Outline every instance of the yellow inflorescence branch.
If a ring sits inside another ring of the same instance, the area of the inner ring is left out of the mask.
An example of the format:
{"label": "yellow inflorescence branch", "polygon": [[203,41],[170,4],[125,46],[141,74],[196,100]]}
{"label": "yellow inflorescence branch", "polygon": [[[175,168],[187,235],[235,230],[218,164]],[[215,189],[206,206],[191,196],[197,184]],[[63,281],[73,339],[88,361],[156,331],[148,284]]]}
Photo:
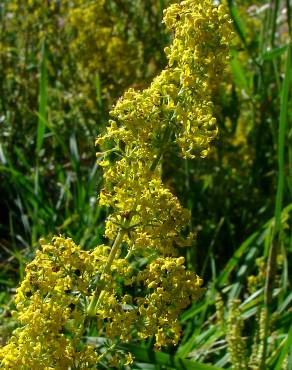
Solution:
{"label": "yellow inflorescence branch", "polygon": [[100,336],[105,336],[114,342],[148,338],[154,336],[158,347],[178,342],[181,330],[178,317],[201,293],[202,280],[194,273],[186,269],[183,257],[179,257],[178,247],[191,244],[191,235],[185,237],[182,232],[190,217],[189,211],[183,208],[178,199],[162,183],[160,163],[164,153],[175,144],[184,158],[192,158],[207,155],[211,141],[217,133],[216,119],[213,114],[212,95],[217,87],[228,57],[228,46],[232,32],[229,19],[224,5],[215,6],[211,0],[187,0],[171,6],[165,12],[164,23],[174,33],[172,44],[166,48],[168,63],[165,69],[156,77],[148,88],[142,91],[128,90],[113,108],[107,131],[97,139],[97,144],[104,150],[100,164],[104,169],[104,188],[100,194],[100,204],[111,209],[111,213],[106,221],[105,236],[111,241],[112,249],[102,244],[90,252],[81,250],[72,240],[59,237],[54,239],[52,245],[43,243],[34,260],[26,267],[26,276],[17,292],[16,300],[19,320],[23,326],[15,331],[11,340],[0,352],[1,363],[4,368],[15,369],[19,367],[30,369],[69,368],[91,369],[99,358],[92,345],[78,345],[71,338],[78,337],[79,343],[91,316],[96,317]]}

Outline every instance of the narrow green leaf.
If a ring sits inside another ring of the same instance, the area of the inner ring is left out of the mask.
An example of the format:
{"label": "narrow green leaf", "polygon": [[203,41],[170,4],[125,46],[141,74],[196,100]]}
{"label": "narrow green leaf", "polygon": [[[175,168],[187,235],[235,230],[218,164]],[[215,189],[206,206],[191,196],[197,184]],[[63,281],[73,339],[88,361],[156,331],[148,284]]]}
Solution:
{"label": "narrow green leaf", "polygon": [[75,133],[73,132],[70,136],[69,143],[71,154],[73,158],[75,163],[73,164],[77,165],[80,161],[80,158],[78,148],[78,146]]}
{"label": "narrow green leaf", "polygon": [[282,89],[281,97],[280,118],[279,127],[278,150],[278,180],[276,197],[275,216],[275,227],[274,234],[280,231],[281,225],[281,215],[283,196],[284,190],[285,168],[285,141],[287,122],[288,103],[290,86],[292,67],[292,43],[290,43],[288,49],[287,53],[286,68],[285,76]]}
{"label": "narrow green leaf", "polygon": [[248,87],[248,83],[246,79],[246,74],[243,70],[241,65],[237,57],[238,54],[234,49],[231,54],[232,54],[231,66],[233,75],[234,77],[234,81],[237,86],[242,89],[247,89]]}
{"label": "narrow green leaf", "polygon": [[196,361],[194,361],[183,359],[177,356],[173,356],[162,352],[150,350],[131,344],[121,346],[125,349],[129,351],[134,355],[136,360],[148,363],[152,363],[154,362],[159,365],[167,366],[174,369],[183,370],[222,370],[224,369],[216,367],[211,365],[202,364]]}
{"label": "narrow green leaf", "polygon": [[5,285],[3,286],[13,287],[15,284],[16,283],[12,280],[8,280],[6,276],[4,278],[0,278],[0,284]]}
{"label": "narrow green leaf", "polygon": [[36,148],[37,156],[39,156],[43,143],[45,131],[46,124],[47,102],[47,74],[46,53],[46,49],[45,40],[43,40],[41,50],[40,76],[39,83],[39,90],[38,101],[39,105],[38,114],[38,120],[37,139],[37,143]]}
{"label": "narrow green leaf", "polygon": [[232,0],[228,0],[229,8],[230,12],[234,25],[235,28],[240,38],[245,46],[247,47],[245,27],[240,17],[236,6],[234,1]]}
{"label": "narrow green leaf", "polygon": [[251,244],[255,241],[258,236],[258,232],[255,232],[244,242],[241,245],[236,251],[233,256],[228,262],[224,269],[219,276],[217,282],[218,286],[222,286],[226,283],[229,276],[233,270],[237,267],[238,263],[239,260],[244,253]]}
{"label": "narrow green leaf", "polygon": [[292,352],[291,350],[292,346],[292,325],[291,323],[290,327],[286,342],[282,349],[278,360],[276,364],[275,370],[281,370],[282,368],[282,364],[289,352]]}
{"label": "narrow green leaf", "polygon": [[95,77],[96,96],[96,99],[99,107],[101,108],[102,107],[102,103],[101,88],[101,84],[100,75],[97,71],[97,73]]}
{"label": "narrow green leaf", "polygon": [[267,51],[262,54],[262,59],[265,61],[269,61],[277,58],[283,54],[287,49],[288,46],[286,45],[284,46],[283,46]]}
{"label": "narrow green leaf", "polygon": [[182,358],[186,357],[189,353],[199,347],[201,351],[202,348],[207,348],[209,344],[209,343],[213,343],[222,334],[218,332],[218,327],[214,326],[210,326],[212,327],[208,328],[198,335],[198,333],[194,332],[187,342],[183,345],[180,346],[177,352],[178,357],[182,357]]}
{"label": "narrow green leaf", "polygon": [[165,7],[165,5],[164,0],[159,0],[159,8],[161,19],[163,18],[163,11]]}

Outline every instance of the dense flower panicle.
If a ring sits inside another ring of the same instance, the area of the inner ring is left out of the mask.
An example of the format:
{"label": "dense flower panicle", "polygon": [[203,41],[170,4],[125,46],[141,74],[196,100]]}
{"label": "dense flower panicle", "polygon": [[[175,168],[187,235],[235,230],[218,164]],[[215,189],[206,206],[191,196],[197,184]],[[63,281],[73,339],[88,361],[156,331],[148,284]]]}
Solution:
{"label": "dense flower panicle", "polygon": [[[84,311],[82,307],[95,271],[99,269],[103,262],[102,259],[98,260],[94,255],[82,250],[70,240],[59,237],[54,239],[52,244],[43,244],[32,262],[27,265],[25,278],[18,289],[15,300],[18,320],[23,326],[15,331],[10,341],[0,352],[0,364],[8,369],[66,369],[76,366],[81,369],[88,369],[96,363],[97,357],[93,347],[85,345],[82,349],[76,350],[80,340],[78,336],[78,328],[84,320]],[[71,335],[74,339],[70,339],[67,334]],[[71,325],[74,321],[76,326]]]}
{"label": "dense flower panicle", "polygon": [[[163,186],[160,176],[159,170],[149,171],[150,163],[148,163],[148,172],[141,161],[132,163],[127,160],[127,157],[115,163],[105,175],[106,182],[106,186],[100,195],[100,204],[110,207],[114,210],[108,220],[105,233],[108,238],[113,239],[125,217],[129,219],[127,226],[129,230],[128,237],[125,238],[130,248],[141,253],[157,250],[163,254],[170,254],[174,253],[174,246],[187,245],[191,242],[180,235],[180,231],[188,222],[190,215],[188,210],[182,208],[176,197],[172,195],[170,191]],[[113,198],[113,193],[110,189],[111,184],[117,181],[118,175],[119,184],[112,188],[116,195]]]}
{"label": "dense flower panicle", "polygon": [[[182,150],[183,156],[190,157],[197,155],[206,156],[210,143],[216,133],[216,120],[213,116],[212,107],[212,94],[218,85],[222,71],[228,59],[228,44],[232,34],[230,22],[224,5],[214,6],[211,1],[195,1],[190,0],[171,6],[165,13],[164,21],[169,29],[174,30],[174,39],[172,45],[166,48],[166,52],[168,59],[168,65],[162,73],[156,77],[148,89],[138,92],[130,89],[117,104],[111,113],[113,121],[109,127],[107,135],[98,139],[98,144],[111,138],[119,148],[119,140],[133,147],[137,145],[143,149],[149,148],[150,160],[155,153],[152,143],[160,139],[168,125],[172,129]],[[121,129],[122,134],[118,135]]]}
{"label": "dense flower panicle", "polygon": [[144,330],[139,334],[142,338],[146,338],[150,336],[155,335],[157,347],[169,344],[177,344],[180,336],[180,325],[178,319],[179,314],[187,307],[189,306],[192,300],[198,299],[202,291],[201,289],[202,281],[196,274],[190,271],[186,271],[183,257],[176,258],[172,257],[159,258],[150,263],[147,268],[138,273],[137,279],[150,291],[144,299],[139,298],[139,311],[143,316],[143,312],[147,318],[147,323]]}
{"label": "dense flower panicle", "polygon": [[[80,350],[80,341],[86,314],[85,309],[88,297],[92,294],[94,277],[100,281],[101,290],[106,284],[106,290],[101,304],[97,310],[98,319],[106,321],[100,332],[113,340],[117,338],[123,341],[128,341],[134,337],[143,338],[155,335],[158,346],[176,343],[179,337],[180,329],[178,314],[200,295],[202,282],[196,274],[185,270],[183,257],[176,258],[172,257],[155,259],[147,265],[138,267],[133,260],[131,264],[127,258],[116,258],[112,264],[110,273],[102,276],[101,272],[109,253],[109,247],[99,246],[90,252],[81,250],[72,240],[58,237],[50,244],[43,244],[36,257],[26,268],[26,276],[18,290],[15,300],[18,313],[17,318],[23,327],[16,330],[11,340],[0,352],[0,362],[4,368],[15,369],[20,366],[25,369],[51,368],[64,369],[74,365],[86,369],[97,362],[98,358],[92,346],[86,344]],[[131,286],[133,294],[129,295],[126,291],[127,286]],[[175,296],[178,300],[175,305],[173,300]]]}
{"label": "dense flower panicle", "polygon": [[112,119],[105,134],[99,137],[95,143],[109,149],[103,153],[103,159],[100,163],[104,168],[105,185],[100,197],[100,204],[111,207],[113,211],[106,224],[106,236],[113,239],[122,223],[124,213],[131,216],[127,226],[131,233],[129,244],[135,247],[141,245],[150,249],[155,249],[166,256],[174,253],[174,247],[182,243],[177,243],[184,225],[186,225],[189,215],[180,205],[177,199],[162,184],[160,171],[157,165],[164,152],[171,149],[169,142],[175,140],[184,157],[205,156],[209,149],[209,144],[217,132],[216,122],[212,110],[212,94],[220,80],[220,76],[228,58],[228,43],[232,34],[230,23],[224,5],[214,6],[211,1],[184,1],[170,7],[165,13],[164,20],[168,28],[174,31],[174,38],[171,46],[166,49],[169,64],[153,81],[149,88],[142,91],[128,90],[118,102],[111,112]]}
{"label": "dense flower panicle", "polygon": [[[127,248],[129,259],[133,264],[142,257],[148,259],[147,265],[137,276],[138,281],[147,280],[149,266],[163,260],[174,259],[170,265],[181,266],[174,261],[179,261],[177,247],[190,244],[192,236],[184,237],[182,232],[190,217],[189,212],[182,207],[177,198],[162,184],[161,177],[160,159],[165,152],[172,149],[172,142],[176,142],[184,157],[205,156],[209,149],[209,144],[216,134],[216,120],[213,116],[212,107],[212,95],[220,80],[220,76],[228,58],[228,43],[232,35],[230,23],[224,5],[214,6],[211,1],[184,1],[170,7],[165,14],[164,20],[168,28],[174,31],[174,38],[171,46],[166,49],[169,64],[153,81],[150,86],[142,91],[128,90],[109,114],[112,118],[105,134],[98,137],[96,144],[104,148],[104,153],[97,153],[104,170],[104,188],[100,195],[100,204],[111,208],[111,213],[106,222],[106,236],[114,241],[120,230],[124,231],[123,241]],[[163,306],[167,310],[169,296],[166,289],[153,279],[149,284],[154,287],[156,283],[160,293],[150,291],[146,297],[137,297],[139,314],[144,313],[147,318],[146,322],[138,315],[134,322],[140,322],[140,336],[145,338],[155,334],[158,346],[170,343],[176,343],[178,339],[179,325],[177,318],[180,312],[189,304],[193,289],[198,295],[202,281],[194,276],[190,279],[180,269],[179,284],[172,281],[173,270],[165,268],[165,278],[180,288],[172,292],[172,301],[169,318],[163,314]],[[163,273],[160,267],[156,278]],[[154,321],[154,317],[161,317],[160,321]],[[193,285],[192,289],[187,281],[192,281]],[[186,294],[186,300],[179,294]],[[167,338],[166,332],[173,333]],[[135,318],[135,310],[130,317]],[[145,324],[141,326],[141,318]],[[115,330],[120,326],[120,321]]]}
{"label": "dense flower panicle", "polygon": [[[177,344],[181,329],[178,319],[180,313],[202,293],[202,280],[194,273],[186,269],[183,257],[178,257],[178,247],[191,244],[192,235],[185,235],[185,228],[190,218],[189,211],[183,208],[176,197],[163,185],[160,162],[165,152],[173,149],[173,143],[178,147],[183,157],[205,156],[217,130],[212,110],[212,95],[226,62],[228,51],[227,44],[231,36],[229,20],[224,5],[216,6],[210,0],[202,1],[188,0],[172,6],[165,12],[164,20],[168,28],[174,32],[173,43],[166,50],[169,64],[153,81],[149,88],[142,91],[128,90],[111,111],[111,119],[107,131],[97,139],[97,144],[104,149],[99,162],[104,168],[104,187],[99,196],[100,204],[112,210],[106,221],[105,235],[112,243],[112,248],[102,245],[89,252],[82,250],[69,239],[57,238],[50,244],[43,245],[33,262],[27,266],[27,275],[18,291],[16,299],[19,320],[24,326],[15,332],[13,338],[1,352],[2,364],[9,368],[15,368],[22,362],[28,369],[33,360],[44,368],[61,366],[61,361],[67,361],[64,368],[77,365],[82,358],[84,368],[99,360],[89,345],[77,346],[86,327],[87,320],[93,317],[97,319],[100,336],[106,336],[112,340],[127,341],[155,336],[157,347]],[[66,355],[61,359],[58,353],[57,347],[65,350]],[[43,344],[39,352],[33,349],[38,342]]]}

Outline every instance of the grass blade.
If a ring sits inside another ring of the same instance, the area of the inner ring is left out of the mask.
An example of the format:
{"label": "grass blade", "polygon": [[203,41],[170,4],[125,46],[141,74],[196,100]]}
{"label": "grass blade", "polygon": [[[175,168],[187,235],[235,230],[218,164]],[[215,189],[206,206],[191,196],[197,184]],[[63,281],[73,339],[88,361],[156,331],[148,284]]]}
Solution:
{"label": "grass blade", "polygon": [[222,368],[216,367],[212,365],[202,364],[198,362],[189,360],[183,359],[179,357],[157,351],[155,351],[137,346],[135,345],[129,344],[122,347],[134,354],[136,360],[148,363],[154,363],[158,365],[165,366],[175,369],[182,370],[222,370]]}
{"label": "grass blade", "polygon": [[281,213],[283,197],[284,188],[285,170],[285,141],[287,122],[288,103],[290,86],[292,67],[292,43],[290,43],[288,47],[287,53],[287,57],[285,77],[283,84],[281,99],[280,120],[279,126],[278,151],[278,179],[276,199],[275,214],[275,230],[274,234],[280,231],[281,221]]}
{"label": "grass blade", "polygon": [[228,3],[230,12],[234,25],[235,28],[237,32],[245,47],[248,48],[247,46],[246,35],[245,27],[240,17],[236,6],[233,0],[228,0]]}
{"label": "grass blade", "polygon": [[288,46],[286,45],[264,52],[262,55],[262,59],[265,61],[270,61],[279,57],[287,50]]}
{"label": "grass blade", "polygon": [[237,54],[238,54],[234,49],[232,52],[232,57],[231,64],[232,72],[234,76],[234,80],[237,86],[241,89],[246,90],[248,87],[248,83],[246,79],[246,75],[243,69],[240,64],[239,59],[238,61]]}
{"label": "grass blade", "polygon": [[45,40],[43,40],[41,51],[40,75],[39,86],[39,94],[38,99],[39,103],[38,118],[37,141],[36,148],[37,156],[39,156],[43,143],[45,131],[46,124],[47,102],[47,70],[46,55],[46,51]]}
{"label": "grass blade", "polygon": [[290,325],[290,327],[286,342],[284,346],[281,351],[279,358],[276,365],[275,370],[281,370],[282,368],[282,364],[285,358],[288,354],[290,352],[291,354],[292,342],[292,325]]}
{"label": "grass blade", "polygon": [[271,240],[267,269],[267,273],[264,296],[265,306],[267,313],[265,325],[265,331],[263,347],[263,354],[262,358],[261,369],[264,369],[267,352],[267,340],[269,329],[269,322],[271,314],[270,309],[272,298],[273,288],[276,271],[276,260],[279,249],[282,225],[281,220],[283,198],[285,177],[285,142],[287,122],[288,104],[290,86],[292,63],[292,43],[290,42],[287,52],[287,56],[285,72],[285,77],[283,83],[281,94],[280,119],[279,126],[278,149],[278,176],[275,211],[275,223]]}

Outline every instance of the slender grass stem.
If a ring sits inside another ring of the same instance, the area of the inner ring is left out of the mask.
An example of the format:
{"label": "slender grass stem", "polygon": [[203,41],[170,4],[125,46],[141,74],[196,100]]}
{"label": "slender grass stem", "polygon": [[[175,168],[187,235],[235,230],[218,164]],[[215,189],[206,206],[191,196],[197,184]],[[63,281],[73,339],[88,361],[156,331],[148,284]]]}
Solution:
{"label": "slender grass stem", "polygon": [[105,356],[116,348],[117,344],[118,343],[113,343],[110,347],[105,350],[97,359],[97,363],[99,363]]}
{"label": "slender grass stem", "polygon": [[281,97],[280,120],[279,125],[278,148],[278,178],[274,222],[274,227],[272,235],[269,253],[267,269],[267,274],[264,292],[264,303],[267,313],[264,327],[265,335],[264,334],[263,353],[260,369],[265,369],[265,364],[267,353],[267,341],[270,323],[272,294],[276,270],[276,261],[279,249],[281,238],[281,219],[283,200],[285,177],[285,142],[287,122],[288,103],[291,77],[292,63],[292,43],[290,42],[287,52],[287,56],[285,72],[285,77],[283,83]]}
{"label": "slender grass stem", "polygon": [[[37,129],[36,152],[36,162],[35,166],[34,187],[35,195],[38,196],[40,187],[39,181],[40,173],[40,155],[43,144],[45,132],[46,125],[47,103],[47,67],[46,44],[44,39],[41,48],[41,54],[40,73],[39,82],[38,105],[39,103],[38,112],[38,125]],[[37,223],[39,210],[36,202],[34,210],[33,222],[32,233],[32,245],[34,245],[37,240],[37,229],[36,225]]]}

